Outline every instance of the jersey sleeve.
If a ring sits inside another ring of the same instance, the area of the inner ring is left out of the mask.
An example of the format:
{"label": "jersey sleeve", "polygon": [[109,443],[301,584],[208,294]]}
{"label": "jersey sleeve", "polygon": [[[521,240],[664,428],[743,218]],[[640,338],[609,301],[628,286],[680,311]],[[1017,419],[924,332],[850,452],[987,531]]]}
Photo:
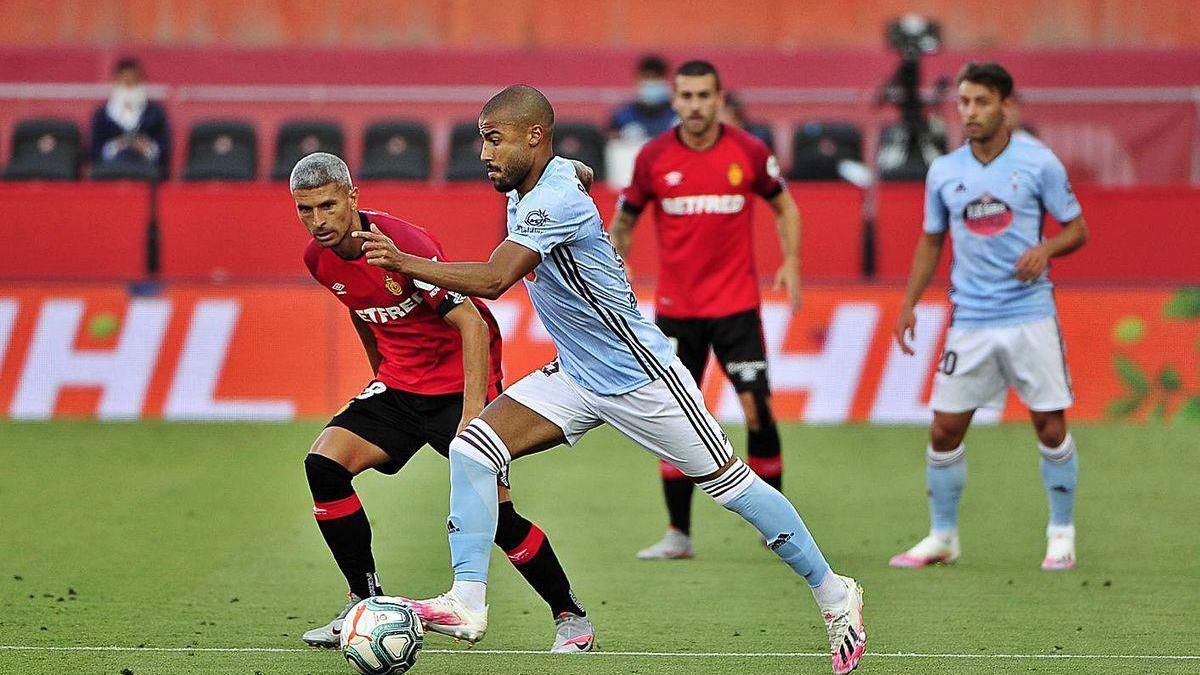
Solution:
{"label": "jersey sleeve", "polygon": [[754,161],[754,181],[751,187],[754,193],[768,200],[772,200],[782,192],[786,187],[777,158],[765,145],[760,143],[760,147],[755,148]]}
{"label": "jersey sleeve", "polygon": [[517,206],[515,215],[511,222],[507,239],[535,251],[544,259],[557,245],[573,242],[579,234],[580,228],[586,220],[583,216],[585,211],[580,206],[580,200],[587,199],[589,205],[590,201],[576,179],[575,186],[548,186],[530,192]]}
{"label": "jersey sleeve", "polygon": [[947,229],[949,213],[946,205],[941,196],[940,188],[941,184],[940,174],[931,167],[928,173],[925,185],[925,198],[923,228],[924,232],[930,234],[944,233]]}
{"label": "jersey sleeve", "polygon": [[640,214],[648,203],[655,198],[653,190],[653,178],[651,174],[651,159],[645,145],[636,157],[632,179],[629,185],[620,194],[618,198],[618,209],[634,215]]}
{"label": "jersey sleeve", "polygon": [[[412,279],[413,284],[421,293],[423,301],[440,316],[444,316],[454,308],[466,301],[466,296],[440,288],[417,279]],[[444,254],[439,244],[429,236],[422,231],[403,237],[403,242],[396,241],[397,247],[406,253],[436,261],[444,259]]]}
{"label": "jersey sleeve", "polygon": [[1047,152],[1048,156],[1043,165],[1040,177],[1040,195],[1043,206],[1059,223],[1066,223],[1082,215],[1082,209],[1074,193],[1064,166],[1053,154]]}

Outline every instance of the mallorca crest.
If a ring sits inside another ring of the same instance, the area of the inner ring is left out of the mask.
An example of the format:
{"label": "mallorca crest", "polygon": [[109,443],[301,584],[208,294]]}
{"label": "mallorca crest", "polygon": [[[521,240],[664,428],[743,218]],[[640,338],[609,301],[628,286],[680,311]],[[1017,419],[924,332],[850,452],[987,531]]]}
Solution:
{"label": "mallorca crest", "polygon": [[386,290],[393,295],[400,296],[403,292],[402,286],[399,282],[389,275],[385,276],[384,283]]}
{"label": "mallorca crest", "polygon": [[744,172],[738,163],[731,163],[727,172],[727,177],[729,182],[732,187],[738,187],[743,182],[744,176]]}

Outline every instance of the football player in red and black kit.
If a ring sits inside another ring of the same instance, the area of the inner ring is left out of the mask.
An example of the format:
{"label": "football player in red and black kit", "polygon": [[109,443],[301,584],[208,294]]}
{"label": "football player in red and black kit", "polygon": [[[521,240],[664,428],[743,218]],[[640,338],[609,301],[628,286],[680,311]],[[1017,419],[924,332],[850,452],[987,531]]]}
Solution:
{"label": "football player in red and black kit", "polygon": [[[782,468],[779,436],[771,410],[764,340],[761,327],[759,285],[753,258],[752,217],[754,195],[764,198],[775,212],[783,263],[775,276],[775,286],[786,290],[793,312],[799,308],[799,212],[780,176],[777,160],[759,138],[717,120],[724,100],[718,73],[708,61],[688,61],[675,71],[673,105],[681,124],[647,143],[637,155],[632,182],[621,195],[609,234],[619,254],[627,258],[637,217],[653,201],[660,263],[655,322],[677,345],[678,357],[700,383],[711,348],[737,392],[748,429],[748,464],[769,484],[780,490]],[[692,558],[695,553],[689,536],[693,483],[664,462],[660,464],[671,527],[659,542],[637,553],[640,559]]]}
{"label": "football player in red and black kit", "polygon": [[[303,256],[313,278],[346,306],[376,378],[335,415],[315,441],[304,462],[318,526],[349,586],[349,604],[328,624],[305,633],[302,640],[312,646],[337,648],[342,619],[359,599],[382,594],[371,549],[371,526],[351,483],[354,476],[368,469],[394,475],[426,443],[446,457],[451,439],[501,391],[501,338],[495,319],[483,303],[366,264],[360,241],[349,234],[359,228],[388,236],[399,250],[431,259],[445,259],[439,244],[426,230],[381,212],[357,209],[359,193],[343,160],[325,152],[305,156],[292,171],[290,185],[300,219],[313,238]],[[557,626],[553,652],[572,653],[591,650],[594,633],[544,532],[515,511],[504,478],[498,487],[499,521],[494,541],[550,607]]]}

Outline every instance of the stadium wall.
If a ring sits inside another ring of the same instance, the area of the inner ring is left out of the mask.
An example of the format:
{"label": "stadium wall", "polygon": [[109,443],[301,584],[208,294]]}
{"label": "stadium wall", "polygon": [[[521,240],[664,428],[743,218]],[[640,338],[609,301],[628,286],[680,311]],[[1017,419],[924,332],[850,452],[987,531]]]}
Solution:
{"label": "stadium wall", "polygon": [[[0,286],[0,416],[30,420],[87,416],[110,420],[154,418],[271,421],[328,417],[370,380],[370,373],[345,309],[327,292],[310,285],[175,286],[154,297],[131,297],[122,285]],[[864,285],[809,286],[802,311],[794,316],[778,294],[768,294],[763,314],[777,414],[783,419],[816,423],[924,423],[930,418],[927,402],[943,331],[950,315],[943,293],[930,292],[919,307],[915,357],[902,356],[891,337],[902,290]],[[1137,288],[1061,289],[1057,296],[1077,403],[1069,415],[1076,420],[1127,418],[1137,420],[1200,419],[1200,287],[1171,290]],[[554,358],[553,346],[520,287],[490,305],[504,333],[506,381],[511,382]],[[738,421],[740,408],[729,384],[711,368],[703,387],[710,406],[725,420]],[[1012,397],[1000,413],[980,413],[979,421],[1024,420],[1025,412]],[[652,312],[650,290],[642,287],[643,311]]]}
{"label": "stadium wall", "polygon": [[123,42],[313,46],[347,44],[456,46],[631,45],[649,47],[684,44],[712,44],[790,48],[802,45],[841,45],[874,46],[881,43],[885,22],[904,12],[918,11],[942,21],[947,42],[956,45],[1008,44],[1084,48],[1124,45],[1200,45],[1200,11],[1191,0],[1075,0],[1051,4],[1040,0],[1010,0],[1000,5],[991,0],[924,0],[915,3],[890,0],[822,0],[790,3],[766,0],[698,4],[688,0],[579,0],[570,3],[500,0],[484,3],[467,0],[328,0],[318,3],[307,0],[208,0],[199,3],[184,0],[79,2],[75,0],[10,0],[0,5],[0,43],[35,44],[107,44]]}
{"label": "stadium wall", "polygon": [[[164,183],[157,196],[162,278],[167,281],[211,282],[308,280],[299,255],[309,238],[297,220],[285,184],[264,182],[247,184]],[[0,200],[19,205],[26,245],[0,247],[0,282],[128,281],[140,278],[145,270],[145,242],[150,199],[147,185],[131,183],[0,183]],[[1139,284],[1183,284],[1200,282],[1196,253],[1200,240],[1200,188],[1109,188],[1079,185],[1077,190],[1093,235],[1085,251],[1053,263],[1053,279],[1068,283]],[[486,183],[433,186],[420,183],[363,183],[362,207],[383,210],[426,227],[443,243],[448,255],[457,259],[485,259],[503,235],[503,198]],[[790,186],[803,216],[802,267],[806,280],[823,282],[859,280],[862,267],[862,192],[847,184],[795,183]],[[880,189],[876,219],[877,280],[898,282],[906,278],[923,214],[923,187],[919,184],[884,184]],[[754,240],[758,267],[766,278],[781,261],[771,210],[756,200]],[[636,280],[651,284],[658,274],[652,214],[640,220],[630,261]],[[592,192],[606,222],[614,211],[616,193],[598,186]],[[940,279],[946,279],[949,255],[944,257]],[[54,251],[53,256],[30,255],[30,251]]]}

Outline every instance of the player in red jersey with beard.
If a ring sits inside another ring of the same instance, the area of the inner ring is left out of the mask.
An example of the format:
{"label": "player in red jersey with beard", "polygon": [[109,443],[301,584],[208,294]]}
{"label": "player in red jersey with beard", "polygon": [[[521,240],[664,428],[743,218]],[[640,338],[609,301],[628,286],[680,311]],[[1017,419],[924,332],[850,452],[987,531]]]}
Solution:
{"label": "player in red jersey with beard", "polygon": [[[366,264],[361,241],[349,235],[356,229],[368,230],[388,236],[398,249],[424,258],[445,259],[439,244],[423,229],[385,213],[358,209],[358,191],[343,160],[326,152],[305,156],[292,171],[290,185],[300,219],[313,237],[303,256],[311,275],[347,307],[376,378],[335,415],[315,441],[304,463],[319,528],[349,586],[349,603],[330,623],[306,632],[302,639],[311,646],[337,648],[343,617],[362,598],[382,594],[371,549],[371,526],[351,483],[354,476],[368,469],[394,475],[425,443],[447,457],[450,441],[502,390],[501,339],[495,319],[481,302]],[[594,632],[544,532],[514,511],[505,477],[497,489],[501,509],[494,542],[504,550],[515,567],[550,606],[557,627],[552,652],[564,654],[591,650]]]}
{"label": "player in red jersey with beard", "polygon": [[[793,312],[800,304],[799,251],[800,215],[781,178],[777,161],[768,148],[753,135],[718,121],[723,99],[718,72],[708,61],[689,61],[675,72],[673,106],[681,121],[678,126],[647,143],[638,154],[631,185],[622,192],[609,234],[619,254],[627,259],[632,241],[632,230],[640,214],[653,200],[660,262],[656,304],[656,325],[675,343],[680,360],[700,384],[711,348],[737,392],[748,430],[748,464],[767,483],[780,490],[782,469],[780,439],[771,409],[764,340],[761,327],[759,285],[754,263],[752,239],[753,201],[756,195],[768,201],[775,213],[783,261],[775,279],[776,288],[786,288]],[[659,542],[637,553],[640,559],[690,558],[695,554],[689,534],[693,483],[663,461],[660,465],[671,527]]]}

